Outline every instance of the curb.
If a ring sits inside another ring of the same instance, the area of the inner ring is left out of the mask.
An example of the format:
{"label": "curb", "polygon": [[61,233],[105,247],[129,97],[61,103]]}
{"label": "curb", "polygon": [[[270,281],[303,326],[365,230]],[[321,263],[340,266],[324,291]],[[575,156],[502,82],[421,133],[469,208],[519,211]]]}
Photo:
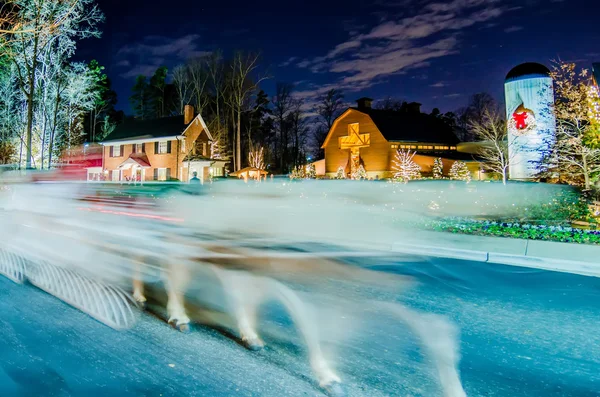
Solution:
{"label": "curb", "polygon": [[596,263],[539,257],[523,255],[462,249],[451,248],[440,246],[424,245],[401,243],[394,243],[390,249],[394,252],[399,252],[416,255],[465,260],[488,263],[531,268],[575,274],[593,277],[600,277],[600,264]]}

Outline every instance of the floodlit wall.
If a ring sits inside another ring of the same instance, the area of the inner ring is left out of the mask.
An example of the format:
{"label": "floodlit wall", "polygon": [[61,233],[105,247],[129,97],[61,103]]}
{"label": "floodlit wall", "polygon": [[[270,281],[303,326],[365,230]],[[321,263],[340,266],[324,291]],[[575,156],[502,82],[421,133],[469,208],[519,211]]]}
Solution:
{"label": "floodlit wall", "polygon": [[534,178],[538,171],[544,154],[554,141],[556,124],[553,109],[553,86],[551,77],[539,75],[530,75],[508,80],[505,84],[505,98],[508,124],[509,156],[510,160],[509,175],[510,179],[516,179],[525,180]]}

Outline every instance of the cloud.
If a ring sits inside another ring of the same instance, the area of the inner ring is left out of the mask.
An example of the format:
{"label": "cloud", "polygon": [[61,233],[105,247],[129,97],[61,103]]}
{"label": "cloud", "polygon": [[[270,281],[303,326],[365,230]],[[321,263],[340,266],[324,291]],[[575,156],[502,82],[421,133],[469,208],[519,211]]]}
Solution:
{"label": "cloud", "polygon": [[280,67],[284,67],[288,66],[298,59],[298,58],[294,56],[292,57],[291,57],[285,61],[279,64]]}
{"label": "cloud", "polygon": [[[331,86],[350,92],[360,91],[382,82],[391,76],[405,73],[412,69],[423,68],[435,59],[458,53],[460,49],[462,32],[467,28],[493,22],[507,11],[500,0],[452,0],[448,2],[438,2],[438,0],[426,0],[417,6],[401,10],[405,13],[400,16],[377,22],[360,33],[353,34],[345,41],[336,45],[324,55],[298,62],[296,66],[308,69],[315,73],[326,72],[337,74],[339,79]],[[328,89],[320,89],[302,92],[302,96],[318,95]]]}
{"label": "cloud", "polygon": [[438,82],[434,84],[429,85],[431,86],[429,87],[438,88],[442,88],[448,86],[444,83],[442,82]]}
{"label": "cloud", "polygon": [[511,33],[519,31],[523,29],[523,27],[521,26],[511,26],[504,29],[505,34],[506,33]]}
{"label": "cloud", "polygon": [[119,49],[116,54],[116,65],[124,67],[131,66],[129,70],[120,75],[124,78],[130,78],[139,75],[152,75],[159,66],[169,63],[183,61],[187,59],[209,54],[210,52],[201,50],[198,46],[200,36],[196,34],[190,34],[175,38],[171,38],[163,36],[145,36],[142,41],[124,46]]}
{"label": "cloud", "polygon": [[452,94],[448,94],[444,95],[444,97],[449,98],[453,98],[458,97],[463,95],[459,93],[450,93]]}

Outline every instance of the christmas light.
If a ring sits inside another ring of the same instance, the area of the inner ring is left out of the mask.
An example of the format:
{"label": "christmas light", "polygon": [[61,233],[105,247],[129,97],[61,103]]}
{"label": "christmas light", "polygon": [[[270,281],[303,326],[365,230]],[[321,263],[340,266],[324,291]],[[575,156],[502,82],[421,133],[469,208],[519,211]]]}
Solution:
{"label": "christmas light", "polygon": [[455,161],[452,166],[449,173],[450,178],[454,180],[460,180],[464,181],[468,183],[471,181],[471,174],[465,162],[459,161]]}
{"label": "christmas light", "polygon": [[416,153],[416,152],[405,151],[399,148],[396,153],[392,168],[395,172],[394,179],[407,183],[410,180],[417,179],[421,179],[421,168],[413,159]]}

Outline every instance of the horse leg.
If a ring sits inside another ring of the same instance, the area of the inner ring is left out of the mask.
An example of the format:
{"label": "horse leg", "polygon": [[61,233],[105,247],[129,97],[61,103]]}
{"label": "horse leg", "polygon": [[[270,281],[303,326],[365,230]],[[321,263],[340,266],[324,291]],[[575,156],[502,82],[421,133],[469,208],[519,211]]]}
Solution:
{"label": "horse leg", "polygon": [[341,387],[341,380],[338,375],[334,372],[325,358],[321,349],[316,320],[307,306],[292,289],[275,280],[266,278],[262,278],[264,290],[272,297],[278,300],[284,305],[291,316],[295,325],[300,332],[307,346],[308,350],[310,364],[319,381],[319,385],[331,394],[336,395],[344,394]]}
{"label": "horse leg", "polygon": [[251,350],[260,350],[265,346],[264,342],[258,335],[256,330],[257,314],[258,307],[260,302],[263,298],[263,292],[256,283],[256,277],[244,272],[224,270],[214,266],[210,266],[217,276],[229,301],[229,305],[234,315],[242,342]]}
{"label": "horse leg", "polygon": [[145,309],[146,302],[147,300],[144,294],[144,284],[141,277],[141,263],[137,260],[134,265],[133,288],[133,297],[138,304],[142,309]]}
{"label": "horse leg", "polygon": [[420,313],[401,305],[393,303],[382,303],[393,313],[402,319],[421,339],[423,343],[434,362],[438,372],[443,392],[445,397],[467,397],[461,383],[457,368],[460,357],[459,356],[457,344],[457,329],[442,317],[438,315]]}
{"label": "horse leg", "polygon": [[185,305],[184,296],[186,290],[189,283],[190,275],[189,269],[186,265],[179,262],[170,262],[166,277],[166,286],[168,298],[167,309],[169,317],[168,324],[172,324],[182,332],[188,332],[190,320],[186,313],[184,305]]}

